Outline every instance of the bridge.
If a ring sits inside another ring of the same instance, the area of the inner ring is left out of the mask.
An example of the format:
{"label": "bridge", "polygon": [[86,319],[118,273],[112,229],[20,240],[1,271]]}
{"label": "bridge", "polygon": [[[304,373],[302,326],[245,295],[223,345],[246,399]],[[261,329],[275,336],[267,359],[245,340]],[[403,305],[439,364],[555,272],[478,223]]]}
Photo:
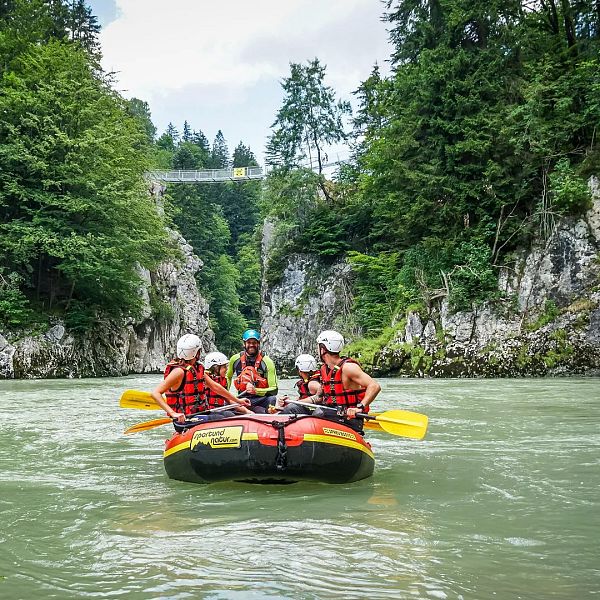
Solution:
{"label": "bridge", "polygon": [[155,181],[179,183],[206,183],[232,181],[239,181],[260,180],[264,178],[266,174],[263,167],[253,166],[251,167],[239,167],[228,169],[194,170],[186,170],[152,171],[147,174],[148,178]]}

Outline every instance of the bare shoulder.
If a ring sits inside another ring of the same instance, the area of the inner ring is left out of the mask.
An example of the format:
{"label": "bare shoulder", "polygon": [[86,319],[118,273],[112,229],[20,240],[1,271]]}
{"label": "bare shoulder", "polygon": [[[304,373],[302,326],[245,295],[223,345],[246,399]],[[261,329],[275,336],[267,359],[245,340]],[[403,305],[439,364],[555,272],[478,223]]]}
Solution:
{"label": "bare shoulder", "polygon": [[356,375],[360,374],[364,372],[360,365],[356,362],[346,362],[343,367],[343,371],[350,375]]}

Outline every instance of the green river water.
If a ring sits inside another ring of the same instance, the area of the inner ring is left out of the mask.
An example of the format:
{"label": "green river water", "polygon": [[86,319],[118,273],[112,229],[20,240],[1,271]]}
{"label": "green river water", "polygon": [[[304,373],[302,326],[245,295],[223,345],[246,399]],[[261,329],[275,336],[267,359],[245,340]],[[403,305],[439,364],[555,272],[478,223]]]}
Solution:
{"label": "green river water", "polygon": [[[381,432],[368,433],[376,456],[375,475],[370,479],[347,485],[305,484],[267,486],[237,483],[198,485],[168,480],[162,465],[162,446],[171,429],[167,426],[125,437],[122,432],[129,425],[163,415],[156,412],[118,409],[118,397],[125,388],[150,389],[160,376],[143,376],[111,379],[0,382],[0,599],[36,598],[170,598],[250,599],[277,598],[575,599],[600,597],[600,383],[599,379],[478,380],[382,380],[383,391],[375,409],[404,408],[429,415],[429,435],[420,443]],[[292,381],[284,381],[281,390],[290,390]]]}

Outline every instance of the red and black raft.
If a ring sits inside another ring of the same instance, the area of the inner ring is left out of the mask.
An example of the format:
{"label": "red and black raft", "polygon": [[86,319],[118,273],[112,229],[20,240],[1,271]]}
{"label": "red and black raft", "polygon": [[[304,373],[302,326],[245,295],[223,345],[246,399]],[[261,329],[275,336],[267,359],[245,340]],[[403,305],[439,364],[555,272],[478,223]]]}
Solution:
{"label": "red and black raft", "polygon": [[173,479],[197,483],[210,483],[224,481],[242,481],[256,483],[290,483],[300,481],[315,481],[329,483],[347,483],[363,479],[372,475],[374,468],[374,456],[369,443],[357,432],[342,423],[306,415],[243,415],[200,424],[182,433],[176,433],[166,443],[164,454],[164,465],[168,476]]}

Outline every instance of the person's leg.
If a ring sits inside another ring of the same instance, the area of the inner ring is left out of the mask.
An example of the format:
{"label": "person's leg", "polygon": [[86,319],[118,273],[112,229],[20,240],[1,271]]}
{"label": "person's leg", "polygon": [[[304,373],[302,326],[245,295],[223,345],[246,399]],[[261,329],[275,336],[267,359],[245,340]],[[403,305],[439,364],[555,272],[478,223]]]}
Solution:
{"label": "person's leg", "polygon": [[208,415],[208,421],[213,421],[220,420],[226,418],[237,416],[237,414],[232,410],[222,410],[224,411],[220,411],[212,413]]}
{"label": "person's leg", "polygon": [[248,398],[251,404],[250,409],[254,412],[258,414],[263,414],[267,412],[270,405],[274,404],[276,400],[276,396],[253,396]]}
{"label": "person's leg", "polygon": [[344,419],[339,422],[343,423],[343,424],[348,426],[362,435],[364,434],[363,427],[364,419],[360,418],[350,419],[351,420]]}
{"label": "person's leg", "polygon": [[308,414],[306,415],[312,414],[310,407],[304,406],[300,404],[290,403],[283,408],[279,414]]}

